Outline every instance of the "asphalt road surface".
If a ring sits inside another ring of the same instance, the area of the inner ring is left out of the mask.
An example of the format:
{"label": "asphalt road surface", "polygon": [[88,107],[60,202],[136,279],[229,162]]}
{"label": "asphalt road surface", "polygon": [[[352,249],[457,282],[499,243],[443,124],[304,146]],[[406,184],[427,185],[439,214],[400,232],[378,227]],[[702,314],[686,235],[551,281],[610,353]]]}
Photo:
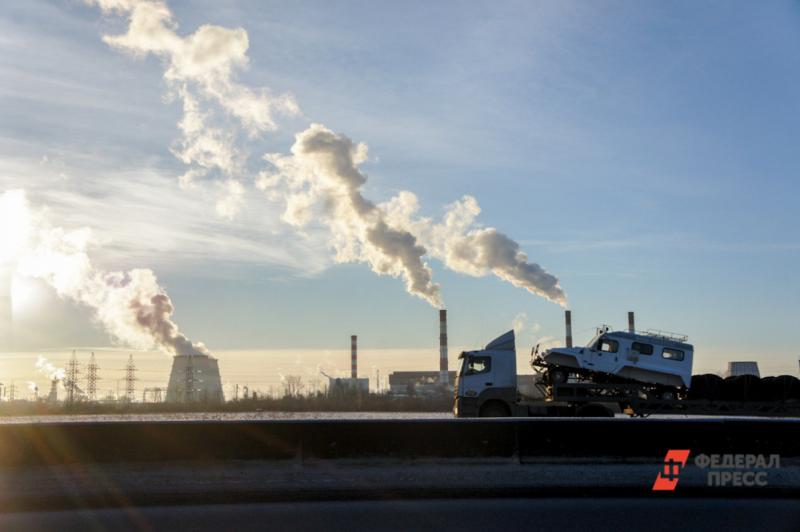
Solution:
{"label": "asphalt road surface", "polygon": [[542,498],[538,499],[443,499],[400,501],[341,501],[157,507],[110,509],[58,512],[18,513],[0,515],[0,530],[42,530],[76,531],[93,530],[152,530],[245,531],[249,530],[334,531],[473,531],[557,530],[561,531],[614,530],[682,531],[693,530],[763,530],[775,532],[800,530],[800,502],[795,500],[620,498]]}

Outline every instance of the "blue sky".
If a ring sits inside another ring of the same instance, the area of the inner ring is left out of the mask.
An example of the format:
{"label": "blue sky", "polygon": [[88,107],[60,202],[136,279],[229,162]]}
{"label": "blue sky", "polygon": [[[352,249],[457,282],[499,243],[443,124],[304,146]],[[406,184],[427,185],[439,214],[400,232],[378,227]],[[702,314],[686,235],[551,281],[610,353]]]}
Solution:
{"label": "blue sky", "polygon": [[[241,179],[250,184],[261,154],[288,151],[295,134],[314,121],[369,145],[365,196],[382,202],[403,189],[415,192],[426,215],[440,217],[445,206],[470,193],[481,203],[479,222],[515,238],[530,258],[558,277],[569,299],[579,340],[587,339],[598,323],[624,326],[626,310],[636,310],[638,326],[683,331],[696,345],[696,359],[710,369],[732,359],[757,359],[768,371],[796,373],[799,353],[792,334],[800,318],[798,176],[797,140],[800,129],[800,7],[796,2],[436,2],[226,2],[173,2],[168,2],[183,36],[206,23],[248,31],[250,67],[236,76],[242,84],[294,95],[303,114],[280,119],[276,130],[246,141],[250,155]],[[188,335],[216,349],[340,347],[356,332],[366,347],[414,348],[436,346],[436,310],[405,292],[401,280],[376,276],[363,264],[334,264],[321,233],[302,238],[279,220],[281,212],[249,191],[242,214],[233,222],[216,218],[208,190],[182,191],[176,181],[186,168],[169,150],[179,135],[180,105],[165,99],[164,71],[157,57],[135,58],[103,43],[102,35],[122,33],[126,21],[75,1],[7,3],[0,20],[0,189],[25,187],[35,204],[48,205],[61,225],[95,227],[105,243],[93,258],[107,268],[151,267],[176,304],[175,318]],[[527,349],[537,336],[562,336],[562,308],[491,276],[473,279],[429,260],[451,318],[450,335],[454,345],[481,345],[507,328],[521,312],[528,317],[521,347]],[[50,302],[22,319],[29,331],[58,322],[57,335],[20,337],[20,348],[31,350],[108,342],[83,311],[43,295]]]}

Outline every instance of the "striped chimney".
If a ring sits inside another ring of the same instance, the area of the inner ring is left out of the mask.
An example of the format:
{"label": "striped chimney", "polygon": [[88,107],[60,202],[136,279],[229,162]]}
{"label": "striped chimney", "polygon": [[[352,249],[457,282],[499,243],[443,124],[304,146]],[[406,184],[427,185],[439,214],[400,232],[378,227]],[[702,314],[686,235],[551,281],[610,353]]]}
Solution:
{"label": "striped chimney", "polygon": [[634,312],[629,310],[628,315],[628,329],[630,333],[635,333],[635,327]]}
{"label": "striped chimney", "polygon": [[566,347],[570,348],[573,347],[572,329],[571,318],[571,311],[566,309],[565,314],[566,340]]}
{"label": "striped chimney", "polygon": [[448,351],[447,328],[447,311],[444,309],[440,309],[439,314],[440,334],[439,338],[440,342],[440,374],[439,381],[442,386],[449,386],[448,365]]}
{"label": "striped chimney", "polygon": [[357,335],[351,335],[351,378],[356,380],[357,376]]}

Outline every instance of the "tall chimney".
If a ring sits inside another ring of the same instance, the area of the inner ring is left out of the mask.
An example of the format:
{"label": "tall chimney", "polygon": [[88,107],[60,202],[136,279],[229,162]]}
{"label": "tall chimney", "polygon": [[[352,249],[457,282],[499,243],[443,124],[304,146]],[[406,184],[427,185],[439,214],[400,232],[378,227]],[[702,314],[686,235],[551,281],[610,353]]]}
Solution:
{"label": "tall chimney", "polygon": [[356,380],[357,376],[357,335],[351,335],[351,378]]}
{"label": "tall chimney", "polygon": [[566,340],[566,347],[570,348],[573,347],[572,331],[571,316],[571,311],[566,309],[565,314]]}
{"label": "tall chimney", "polygon": [[448,367],[448,351],[447,328],[447,311],[444,309],[440,309],[439,313],[440,335],[440,372],[439,381],[442,386],[449,386]]}
{"label": "tall chimney", "polygon": [[634,312],[629,310],[628,315],[628,329],[630,333],[635,333],[635,329]]}

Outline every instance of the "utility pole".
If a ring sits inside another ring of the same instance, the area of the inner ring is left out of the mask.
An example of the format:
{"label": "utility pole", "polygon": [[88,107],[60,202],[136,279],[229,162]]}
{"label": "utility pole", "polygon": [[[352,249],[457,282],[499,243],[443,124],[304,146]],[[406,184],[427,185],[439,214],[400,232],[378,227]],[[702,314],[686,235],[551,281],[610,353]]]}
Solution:
{"label": "utility pole", "polygon": [[136,369],[132,354],[130,354],[128,362],[125,369],[125,398],[127,402],[133,402],[135,398],[135,381],[137,380],[135,375]]}
{"label": "utility pole", "polygon": [[71,405],[75,402],[79,370],[78,362],[76,357],[76,353],[73,349],[72,356],[68,364],[67,369],[65,383],[67,394],[67,403]]}
{"label": "utility pole", "polygon": [[99,380],[98,373],[98,367],[95,358],[94,351],[91,354],[89,363],[87,367],[87,393],[89,401],[96,401],[97,397],[97,381]]}

